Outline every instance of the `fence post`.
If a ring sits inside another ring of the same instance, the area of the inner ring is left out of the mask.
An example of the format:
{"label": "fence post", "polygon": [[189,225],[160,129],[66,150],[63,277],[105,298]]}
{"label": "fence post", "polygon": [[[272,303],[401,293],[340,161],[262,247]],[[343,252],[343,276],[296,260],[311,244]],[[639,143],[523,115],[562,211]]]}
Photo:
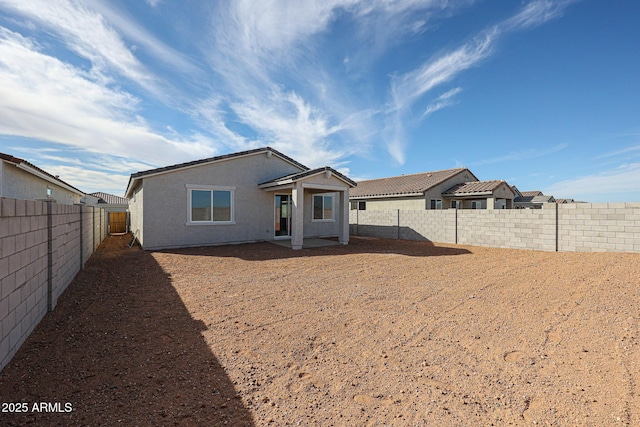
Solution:
{"label": "fence post", "polygon": [[456,202],[455,215],[455,244],[458,244],[458,206]]}
{"label": "fence post", "polygon": [[47,207],[47,311],[49,312],[53,311],[53,224],[52,201],[48,200],[44,203]]}
{"label": "fence post", "polygon": [[79,227],[80,227],[79,233],[80,239],[80,267],[79,271],[83,269],[83,206],[79,204],[80,208],[80,214],[79,212],[80,218],[79,223],[80,223]]}
{"label": "fence post", "polygon": [[559,206],[557,202],[555,205],[555,251],[558,252],[559,250]]}
{"label": "fence post", "polygon": [[397,212],[397,238],[399,241],[400,237],[400,209],[398,209]]}
{"label": "fence post", "polygon": [[[356,220],[355,235],[358,236],[359,236],[359,209],[356,209]],[[359,208],[359,205],[358,206]]]}

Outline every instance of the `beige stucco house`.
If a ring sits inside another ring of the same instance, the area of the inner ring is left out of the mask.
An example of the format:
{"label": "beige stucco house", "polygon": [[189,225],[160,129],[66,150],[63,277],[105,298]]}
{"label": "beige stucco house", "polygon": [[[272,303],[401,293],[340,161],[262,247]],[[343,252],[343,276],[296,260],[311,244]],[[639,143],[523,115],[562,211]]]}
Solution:
{"label": "beige stucco house", "polygon": [[557,203],[554,197],[550,195],[544,195],[542,191],[537,190],[531,191],[520,191],[514,186],[512,186],[512,189],[516,195],[514,199],[514,208],[519,209],[541,209],[545,203]]}
{"label": "beige stucco house", "polygon": [[60,179],[59,177],[52,175],[24,159],[18,158],[8,154],[0,153],[0,197],[28,200],[49,200],[61,204],[78,204],[85,193]]}
{"label": "beige stucco house", "polygon": [[381,210],[396,209],[407,210],[448,209],[452,208],[465,209],[491,209],[512,208],[512,202],[515,194],[505,181],[479,181],[475,175],[467,168],[451,169],[369,180],[359,181],[357,187],[350,192],[350,206],[352,210]]}
{"label": "beige stucco house", "polygon": [[214,245],[275,240],[290,240],[292,249],[302,249],[305,238],[336,236],[341,244],[347,244],[349,239],[348,193],[357,184],[330,167],[312,169],[269,147],[265,147],[131,174],[125,196],[129,201],[131,230],[145,249]]}
{"label": "beige stucco house", "polygon": [[103,192],[96,192],[87,194],[81,199],[81,203],[90,206],[95,206],[105,210],[107,212],[126,212],[128,209],[128,199]]}

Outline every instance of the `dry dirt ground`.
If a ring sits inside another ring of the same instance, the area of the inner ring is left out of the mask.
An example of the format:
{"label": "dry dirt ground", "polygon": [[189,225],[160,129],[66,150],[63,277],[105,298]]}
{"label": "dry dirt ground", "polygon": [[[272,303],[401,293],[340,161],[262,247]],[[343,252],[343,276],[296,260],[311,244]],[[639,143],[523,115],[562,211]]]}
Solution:
{"label": "dry dirt ground", "polygon": [[[268,243],[154,252],[127,248],[128,237],[108,237],[59,301],[55,312],[48,314],[0,376],[0,402],[28,402],[28,413],[0,413],[0,425],[275,425],[363,425],[452,426],[555,425],[568,426],[640,425],[640,373],[639,330],[640,254],[592,253],[588,254],[523,251],[401,241],[354,238],[348,246],[294,251]],[[37,402],[70,404],[72,412],[39,413],[31,410]]]}

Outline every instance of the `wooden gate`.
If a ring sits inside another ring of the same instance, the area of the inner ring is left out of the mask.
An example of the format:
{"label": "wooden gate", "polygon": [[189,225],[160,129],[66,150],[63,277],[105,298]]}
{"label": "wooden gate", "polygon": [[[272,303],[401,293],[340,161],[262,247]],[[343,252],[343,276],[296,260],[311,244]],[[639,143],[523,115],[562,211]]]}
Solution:
{"label": "wooden gate", "polygon": [[109,212],[109,234],[122,233],[126,233],[127,223],[127,212]]}

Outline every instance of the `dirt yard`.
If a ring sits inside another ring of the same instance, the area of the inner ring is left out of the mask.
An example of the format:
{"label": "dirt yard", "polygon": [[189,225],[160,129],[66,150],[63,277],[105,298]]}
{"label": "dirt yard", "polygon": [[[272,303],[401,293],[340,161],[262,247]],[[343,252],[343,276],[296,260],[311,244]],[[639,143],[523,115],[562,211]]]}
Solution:
{"label": "dirt yard", "polygon": [[[414,242],[353,238],[350,245],[295,251],[267,243],[155,252],[127,248],[128,236],[108,237],[60,300],[55,311],[46,317],[0,376],[0,401],[28,403],[28,413],[0,413],[0,425],[177,425],[460,426],[550,425],[569,426],[640,425],[640,353],[639,348],[640,254],[581,254],[507,250]],[[59,404],[55,413],[33,412],[40,402]]]}

